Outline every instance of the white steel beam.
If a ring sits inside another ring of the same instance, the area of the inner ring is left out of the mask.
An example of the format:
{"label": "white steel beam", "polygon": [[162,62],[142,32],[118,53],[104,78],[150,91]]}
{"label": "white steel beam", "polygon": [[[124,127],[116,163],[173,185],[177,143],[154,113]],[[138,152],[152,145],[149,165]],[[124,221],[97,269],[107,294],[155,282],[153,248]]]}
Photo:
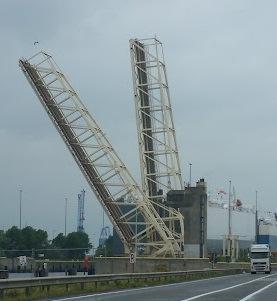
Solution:
{"label": "white steel beam", "polygon": [[[132,71],[137,130],[139,149],[140,165],[142,188],[147,197],[153,201],[154,206],[167,226],[171,231],[177,241],[184,241],[184,231],[183,216],[178,212],[172,208],[166,208],[162,205],[169,190],[179,190],[183,188],[176,138],[173,119],[167,78],[162,45],[156,38],[143,40],[134,39],[130,40],[130,48]],[[158,252],[163,252],[162,248]]]}
{"label": "white steel beam", "polygon": [[[88,111],[51,56],[44,52],[40,52],[29,59],[20,59],[19,64],[24,74],[37,95],[40,101],[74,158],[83,174],[109,217],[125,247],[126,252],[134,251],[137,246],[144,250],[144,255],[161,256],[170,256],[174,257],[182,255],[182,247],[183,241],[178,234],[171,231],[161,217],[150,200],[145,195],[135,181],[124,164],[120,159],[95,120]],[[180,213],[171,210],[164,206],[163,208],[168,218],[172,217],[172,220],[180,219]],[[129,214],[133,218],[127,218]],[[151,231],[147,228],[151,225]],[[138,226],[134,226],[136,222]]]}
{"label": "white steel beam", "polygon": [[139,149],[141,177],[143,192],[151,199],[165,198],[166,194],[169,190],[177,190],[182,189],[183,185],[181,173],[175,131],[174,126],[169,92],[166,71],[163,55],[162,43],[155,39],[134,39],[130,40],[130,46],[133,82]]}

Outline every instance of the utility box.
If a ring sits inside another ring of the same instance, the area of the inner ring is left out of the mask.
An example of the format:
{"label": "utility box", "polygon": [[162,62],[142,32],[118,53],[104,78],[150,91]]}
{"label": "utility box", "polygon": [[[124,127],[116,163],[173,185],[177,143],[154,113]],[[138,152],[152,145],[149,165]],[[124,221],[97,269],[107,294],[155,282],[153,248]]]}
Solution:
{"label": "utility box", "polygon": [[8,279],[9,277],[9,271],[6,269],[0,269],[0,279]]}

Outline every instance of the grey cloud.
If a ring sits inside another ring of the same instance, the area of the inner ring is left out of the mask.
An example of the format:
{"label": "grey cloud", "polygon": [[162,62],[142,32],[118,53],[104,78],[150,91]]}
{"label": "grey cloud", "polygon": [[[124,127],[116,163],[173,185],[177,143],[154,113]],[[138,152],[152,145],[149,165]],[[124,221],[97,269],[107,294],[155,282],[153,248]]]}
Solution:
{"label": "grey cloud", "polygon": [[[156,34],[164,44],[175,121],[184,178],[188,176],[188,162],[193,162],[193,180],[205,175],[211,188],[226,186],[229,179],[233,181],[241,198],[251,202],[254,198],[254,190],[259,189],[264,208],[275,208],[276,149],[277,143],[275,135],[276,89],[276,42],[275,33],[276,23],[275,14],[277,4],[273,1],[266,1],[266,5],[259,1],[196,0],[176,1],[142,1],[138,2],[114,1],[2,1],[0,10],[1,56],[2,60],[0,74],[1,88],[0,135],[1,143],[0,156],[1,160],[0,179],[0,226],[8,226],[18,222],[18,188],[21,184],[25,192],[24,213],[24,222],[47,228],[50,232],[62,232],[64,196],[70,199],[69,227],[72,231],[76,225],[76,194],[84,187],[88,190],[86,217],[86,226],[90,233],[99,234],[101,223],[101,208],[85,182],[80,172],[19,69],[17,63],[18,59],[23,56],[28,57],[42,48],[51,53],[102,128],[133,174],[139,181],[139,170],[128,40],[133,37],[151,37]],[[39,47],[33,45],[35,38],[40,41]]]}

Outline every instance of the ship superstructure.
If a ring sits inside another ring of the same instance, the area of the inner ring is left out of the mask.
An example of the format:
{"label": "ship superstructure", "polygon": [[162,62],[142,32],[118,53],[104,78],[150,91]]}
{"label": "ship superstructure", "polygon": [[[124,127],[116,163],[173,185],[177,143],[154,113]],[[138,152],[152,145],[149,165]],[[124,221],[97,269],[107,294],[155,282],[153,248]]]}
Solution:
{"label": "ship superstructure", "polygon": [[[209,196],[207,208],[207,243],[209,252],[215,251],[220,252],[222,248],[222,241],[224,236],[228,230],[228,201],[225,195],[219,193],[215,198]],[[251,244],[255,242],[256,231],[255,227],[256,211],[255,207],[240,201],[241,202],[232,202],[231,208],[232,216],[232,234],[239,236],[239,245],[240,249],[245,249],[249,248]],[[266,244],[270,244],[272,250],[277,250],[277,213],[261,210],[258,213],[258,243]]]}
{"label": "ship superstructure", "polygon": [[269,244],[271,248],[272,251],[277,251],[277,214],[272,212],[266,212],[268,213],[264,217],[260,217],[259,220],[259,228],[258,233],[257,242],[261,244]]}
{"label": "ship superstructure", "polygon": [[[207,243],[209,252],[215,251],[220,252],[222,248],[222,242],[224,237],[228,231],[228,210],[229,208],[227,199],[209,198],[207,206]],[[232,203],[231,212],[232,217],[232,221],[231,225],[233,234],[239,236],[239,247],[243,249],[248,248],[255,239],[255,210],[253,207],[245,205],[238,206]]]}

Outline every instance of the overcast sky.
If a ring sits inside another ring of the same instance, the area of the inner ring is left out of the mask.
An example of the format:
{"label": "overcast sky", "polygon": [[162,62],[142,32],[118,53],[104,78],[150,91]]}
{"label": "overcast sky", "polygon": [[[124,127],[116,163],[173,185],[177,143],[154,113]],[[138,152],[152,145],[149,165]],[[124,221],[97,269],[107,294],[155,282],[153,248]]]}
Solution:
{"label": "overcast sky", "polygon": [[[139,167],[129,49],[129,38],[143,38],[156,36],[163,42],[182,169],[184,179],[188,181],[188,163],[192,162],[192,174],[194,182],[201,177],[205,178],[211,191],[221,188],[228,190],[229,178],[234,183],[237,194],[243,201],[254,205],[255,190],[259,190],[259,200],[262,207],[272,211],[276,210],[277,137],[276,133],[277,91],[277,61],[276,20],[277,2],[273,0],[181,0],[163,1],[159,0],[121,1],[73,1],[1,0],[0,5],[0,53],[1,57],[0,76],[1,87],[0,134],[0,228],[6,228],[19,223],[19,187],[23,188],[23,224],[47,229],[50,237],[64,231],[64,198],[68,197],[68,231],[76,230],[77,219],[77,195],[83,188],[87,191],[85,227],[94,241],[98,240],[102,221],[102,210],[74,161],[19,68],[17,60],[21,57],[29,57],[43,48],[50,53],[64,72],[121,157],[135,177],[139,181]],[[34,41],[39,41],[39,45],[33,46]]]}

